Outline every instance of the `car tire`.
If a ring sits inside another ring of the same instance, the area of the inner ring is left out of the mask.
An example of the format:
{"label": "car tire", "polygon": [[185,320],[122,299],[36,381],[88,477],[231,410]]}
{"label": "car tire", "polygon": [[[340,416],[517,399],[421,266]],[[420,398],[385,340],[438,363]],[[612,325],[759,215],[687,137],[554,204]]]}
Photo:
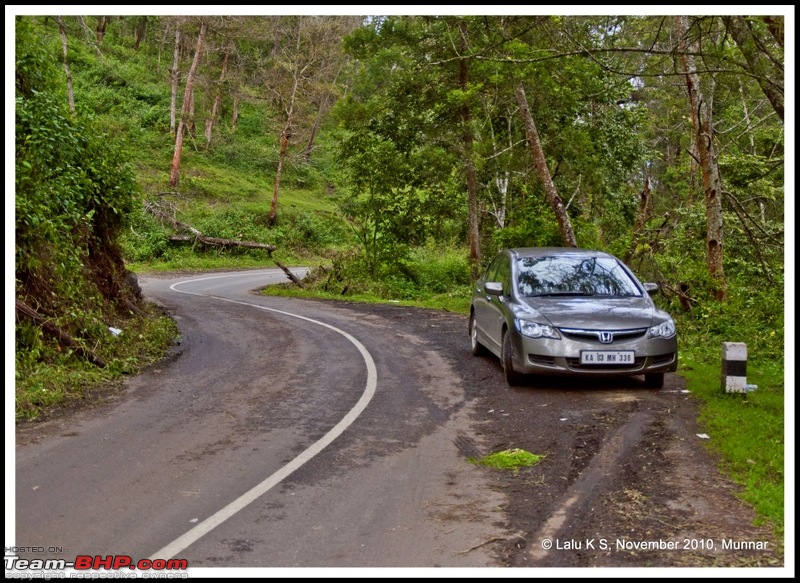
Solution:
{"label": "car tire", "polygon": [[664,373],[653,373],[649,374],[645,374],[644,381],[645,386],[649,388],[662,388],[664,384]]}
{"label": "car tire", "polygon": [[513,353],[512,337],[510,332],[506,331],[503,335],[501,357],[502,364],[504,371],[506,381],[509,386],[516,386],[520,384],[522,379],[522,374],[514,370],[512,357]]}
{"label": "car tire", "polygon": [[474,356],[481,356],[485,355],[487,351],[485,347],[478,341],[477,336],[477,330],[475,316],[473,312],[470,317],[469,328],[470,337],[471,341],[471,351]]}

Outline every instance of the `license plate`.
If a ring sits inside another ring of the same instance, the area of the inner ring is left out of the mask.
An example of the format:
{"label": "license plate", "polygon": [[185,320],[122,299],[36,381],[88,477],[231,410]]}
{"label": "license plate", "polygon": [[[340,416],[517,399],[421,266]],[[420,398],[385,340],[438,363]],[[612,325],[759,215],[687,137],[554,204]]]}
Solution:
{"label": "license plate", "polygon": [[632,364],[634,363],[635,354],[634,351],[581,351],[580,356],[580,363],[587,365],[609,365]]}

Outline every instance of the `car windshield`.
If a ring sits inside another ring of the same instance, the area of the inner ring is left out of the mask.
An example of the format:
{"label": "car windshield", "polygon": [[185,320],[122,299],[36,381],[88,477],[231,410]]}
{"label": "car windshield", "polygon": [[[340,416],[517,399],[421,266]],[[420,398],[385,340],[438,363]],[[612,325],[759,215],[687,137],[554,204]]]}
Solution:
{"label": "car windshield", "polygon": [[585,295],[620,296],[640,296],[641,292],[635,283],[619,262],[611,258],[570,256],[549,256],[545,257],[525,257],[517,259],[517,277],[519,293],[524,297]]}

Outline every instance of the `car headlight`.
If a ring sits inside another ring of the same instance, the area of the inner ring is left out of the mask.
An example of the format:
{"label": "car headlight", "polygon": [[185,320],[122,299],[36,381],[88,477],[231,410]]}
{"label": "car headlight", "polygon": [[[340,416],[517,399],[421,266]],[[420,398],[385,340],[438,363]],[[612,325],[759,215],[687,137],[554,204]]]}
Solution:
{"label": "car headlight", "polygon": [[517,329],[522,335],[532,338],[552,338],[559,339],[560,337],[559,333],[553,326],[539,323],[530,320],[516,319],[515,321]]}
{"label": "car headlight", "polygon": [[676,329],[673,319],[670,319],[655,326],[650,327],[649,332],[650,337],[659,338],[669,338],[675,335]]}

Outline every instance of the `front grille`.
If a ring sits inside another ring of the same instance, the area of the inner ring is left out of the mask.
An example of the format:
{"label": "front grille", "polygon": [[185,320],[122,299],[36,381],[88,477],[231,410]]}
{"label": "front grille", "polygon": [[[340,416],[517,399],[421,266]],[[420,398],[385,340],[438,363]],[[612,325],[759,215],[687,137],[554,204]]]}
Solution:
{"label": "front grille", "polygon": [[[599,345],[607,346],[619,342],[627,342],[641,338],[647,333],[647,328],[643,328],[623,330],[587,330],[581,329],[559,328],[560,332],[567,338],[584,342],[595,343]],[[610,342],[602,342],[600,336],[610,334],[612,339]]]}

